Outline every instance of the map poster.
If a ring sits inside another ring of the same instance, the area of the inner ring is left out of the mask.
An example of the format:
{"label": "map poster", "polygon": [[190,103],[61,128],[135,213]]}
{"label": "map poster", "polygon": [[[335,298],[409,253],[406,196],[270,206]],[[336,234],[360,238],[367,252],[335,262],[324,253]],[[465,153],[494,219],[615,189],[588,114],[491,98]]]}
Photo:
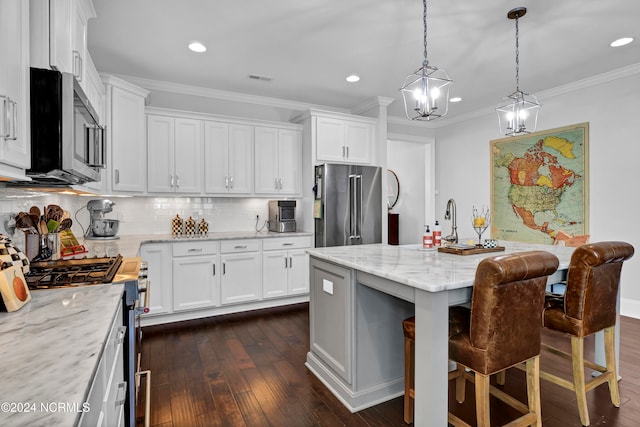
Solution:
{"label": "map poster", "polygon": [[565,127],[491,141],[491,237],[497,239],[532,243],[553,244],[561,238],[588,238],[588,123],[582,123]]}

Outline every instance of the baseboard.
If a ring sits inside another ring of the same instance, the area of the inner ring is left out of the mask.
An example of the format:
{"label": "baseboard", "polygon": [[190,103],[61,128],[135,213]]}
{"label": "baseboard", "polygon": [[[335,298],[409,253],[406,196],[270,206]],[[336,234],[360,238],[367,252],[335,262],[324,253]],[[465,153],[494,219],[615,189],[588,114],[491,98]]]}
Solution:
{"label": "baseboard", "polygon": [[631,299],[621,298],[620,303],[620,314],[624,316],[640,319],[640,301]]}

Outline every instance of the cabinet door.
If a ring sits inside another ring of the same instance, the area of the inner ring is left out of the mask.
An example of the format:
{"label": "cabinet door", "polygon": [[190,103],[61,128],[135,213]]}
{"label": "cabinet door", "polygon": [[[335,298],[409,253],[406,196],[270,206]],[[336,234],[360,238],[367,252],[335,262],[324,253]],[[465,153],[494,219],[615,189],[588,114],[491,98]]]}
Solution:
{"label": "cabinet door", "polygon": [[148,275],[150,290],[149,313],[142,316],[150,316],[172,312],[172,294],[172,250],[170,244],[145,244],[140,247],[140,256],[148,265]]}
{"label": "cabinet door", "polygon": [[19,176],[25,175],[23,169],[30,167],[29,112],[29,39],[28,35],[29,15],[29,3],[18,0],[3,1],[0,4],[0,79],[0,118],[0,144],[0,162],[16,167],[21,169],[12,172]]}
{"label": "cabinet door", "polygon": [[260,254],[256,252],[250,253],[228,254],[221,256],[221,265],[222,269],[221,284],[221,300],[222,304],[229,304],[249,301],[253,301],[261,299],[261,289],[262,285],[261,274],[261,259]]}
{"label": "cabinet door", "polygon": [[288,270],[289,259],[287,255],[287,251],[263,251],[263,274],[262,278],[263,282],[263,298],[267,298],[287,296]]}
{"label": "cabinet door", "polygon": [[287,291],[289,295],[308,293],[309,291],[309,255],[303,250],[293,250],[288,252],[288,274]]}
{"label": "cabinet door", "polygon": [[205,188],[205,193],[228,193],[228,168],[229,126],[227,123],[208,121],[204,121],[204,128]]}
{"label": "cabinet door", "polygon": [[73,27],[72,32],[73,41],[72,46],[72,71],[80,85],[86,93],[85,68],[86,47],[87,27],[87,19],[84,15],[84,12],[79,3],[73,8],[72,19]]}
{"label": "cabinet door", "polygon": [[374,128],[372,125],[365,123],[350,122],[346,124],[346,130],[347,152],[346,160],[353,163],[371,163],[371,146],[373,142]]}
{"label": "cabinet door", "polygon": [[170,117],[155,115],[147,115],[147,177],[148,181],[147,188],[149,192],[173,192],[175,183],[174,168],[174,153],[173,155],[175,124],[174,118]]}
{"label": "cabinet door", "polygon": [[275,128],[255,126],[255,134],[255,177],[254,184],[256,193],[267,194],[279,192],[279,156],[278,152],[279,142],[279,130]]}
{"label": "cabinet door", "polygon": [[283,129],[279,129],[279,136],[278,157],[279,173],[279,193],[283,195],[297,195],[301,193],[302,181],[302,175],[301,171],[302,165],[302,135],[300,131]]}
{"label": "cabinet door", "polygon": [[203,144],[202,135],[202,121],[198,120],[182,118],[175,118],[175,125],[174,158],[175,158],[174,183],[175,191],[179,193],[199,193],[202,188],[202,148]]}
{"label": "cabinet door", "polygon": [[344,122],[340,120],[321,117],[316,117],[316,159],[322,161],[335,161],[344,162],[346,154]]}
{"label": "cabinet door", "polygon": [[50,65],[56,69],[63,72],[73,73],[73,58],[72,54],[74,42],[74,34],[72,30],[75,23],[75,1],[71,0],[57,0],[49,2],[50,27],[50,31],[49,35],[50,41],[49,49],[50,53]]}
{"label": "cabinet door", "polygon": [[110,89],[109,127],[106,131],[111,134],[110,140],[112,151],[112,187],[113,191],[136,192],[144,192],[146,181],[146,168],[147,160],[146,155],[145,130],[144,97],[138,95],[113,85]]}
{"label": "cabinet door", "polygon": [[247,125],[229,124],[229,147],[228,156],[229,174],[229,192],[237,194],[250,194],[253,190],[253,127]]}
{"label": "cabinet door", "polygon": [[173,257],[173,305],[174,311],[179,311],[218,306],[220,301],[219,273],[216,266],[217,262],[217,256],[195,256],[191,257]]}

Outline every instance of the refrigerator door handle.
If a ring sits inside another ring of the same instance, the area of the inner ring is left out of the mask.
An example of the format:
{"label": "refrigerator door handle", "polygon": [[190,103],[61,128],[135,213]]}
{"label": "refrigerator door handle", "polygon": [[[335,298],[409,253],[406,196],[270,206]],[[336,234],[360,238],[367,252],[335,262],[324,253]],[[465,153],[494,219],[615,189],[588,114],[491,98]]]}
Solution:
{"label": "refrigerator door handle", "polygon": [[354,237],[358,240],[361,240],[362,226],[363,219],[362,214],[363,213],[362,206],[362,175],[357,175],[354,177],[355,185],[356,189],[355,194],[356,195],[354,203],[355,207],[356,229],[356,233]]}
{"label": "refrigerator door handle", "polygon": [[356,239],[357,227],[357,211],[356,200],[357,196],[356,179],[356,175],[349,175],[349,234],[349,241]]}

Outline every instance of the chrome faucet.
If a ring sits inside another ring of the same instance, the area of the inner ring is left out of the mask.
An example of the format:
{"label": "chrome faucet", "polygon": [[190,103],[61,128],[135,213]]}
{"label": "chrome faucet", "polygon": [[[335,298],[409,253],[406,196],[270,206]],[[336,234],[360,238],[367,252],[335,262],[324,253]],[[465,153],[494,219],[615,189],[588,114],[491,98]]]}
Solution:
{"label": "chrome faucet", "polygon": [[444,240],[451,243],[458,243],[457,225],[456,214],[456,205],[454,199],[450,198],[447,203],[446,210],[444,218],[446,220],[452,220],[452,229],[451,234],[442,238]]}

